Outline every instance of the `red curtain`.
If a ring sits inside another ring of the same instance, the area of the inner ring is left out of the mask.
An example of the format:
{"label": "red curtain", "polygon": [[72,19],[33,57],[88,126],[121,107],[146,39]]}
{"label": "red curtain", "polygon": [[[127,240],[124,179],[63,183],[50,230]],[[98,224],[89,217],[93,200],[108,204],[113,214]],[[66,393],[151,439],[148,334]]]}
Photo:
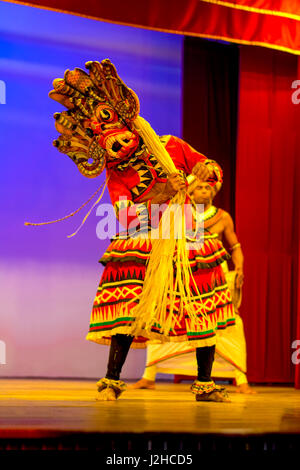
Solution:
{"label": "red curtain", "polygon": [[285,0],[224,0],[226,1],[218,0],[206,0],[212,3],[225,4],[233,8],[237,8],[244,9],[249,11],[253,11],[277,14],[278,15],[282,14],[299,15],[299,5],[297,1]]}
{"label": "red curtain", "polygon": [[[300,210],[300,198],[298,197],[296,201],[296,212],[298,219],[297,229],[295,235],[296,240],[296,244],[298,244],[298,265],[296,265],[294,272],[294,288],[297,293],[298,298],[296,307],[297,311],[297,319],[295,331],[294,340],[300,341],[300,216],[299,218]],[[300,346],[298,346],[299,354],[297,354],[295,368],[295,387],[300,389]],[[300,179],[300,165],[298,164],[296,168],[295,177],[296,184],[299,185]],[[298,77],[300,80],[300,60],[298,57]],[[298,105],[300,107],[300,101]],[[300,99],[300,94],[298,96]],[[299,120],[299,113],[298,118]]]}
{"label": "red curtain", "polygon": [[17,1],[13,2],[66,12],[106,21],[154,29],[188,35],[227,40],[238,43],[258,45],[300,54],[300,5],[298,1],[280,0],[234,0],[229,1],[211,0],[190,0],[186,1],[178,0],[131,0],[110,2],[106,0],[33,0],[26,2]]}
{"label": "red curtain", "polygon": [[[300,313],[299,315],[300,309],[300,243],[299,241],[298,252],[298,284],[297,282],[298,299],[297,306],[298,314],[295,339],[297,345],[297,349],[295,368],[295,387],[299,389],[300,389],[300,346],[298,342],[299,340],[300,342]],[[298,181],[300,181],[300,171],[298,171]]]}
{"label": "red curtain", "polygon": [[297,294],[299,282],[299,199],[300,195],[299,176],[300,135],[299,131],[300,105],[292,103],[292,84],[297,78],[297,57],[280,52],[249,47],[241,47],[240,56],[240,95],[236,173],[236,221],[239,236],[245,255],[245,281],[242,307],[247,341],[249,379],[258,382],[294,382],[294,367],[292,363],[292,342],[297,339],[296,326],[298,321],[298,339],[300,339],[300,323]]}
{"label": "red curtain", "polygon": [[235,183],[236,144],[238,93],[239,61],[239,49],[237,45],[225,44],[186,36],[184,40],[183,94],[183,138],[195,148],[220,164],[224,173],[224,180],[222,188],[214,201],[216,205],[228,211],[234,218],[235,208],[235,195],[233,190]]}

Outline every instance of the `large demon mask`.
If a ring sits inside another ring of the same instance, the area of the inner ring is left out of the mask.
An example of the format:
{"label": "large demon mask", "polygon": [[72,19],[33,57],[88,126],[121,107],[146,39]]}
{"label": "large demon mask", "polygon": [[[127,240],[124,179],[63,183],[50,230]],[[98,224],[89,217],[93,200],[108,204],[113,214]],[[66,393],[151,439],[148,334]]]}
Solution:
{"label": "large demon mask", "polygon": [[56,120],[55,127],[61,134],[53,143],[61,152],[67,154],[76,164],[83,175],[89,177],[96,177],[101,173],[107,163],[119,162],[131,156],[137,148],[139,143],[139,136],[132,124],[139,112],[139,102],[135,93],[125,85],[119,77],[114,66],[109,60],[105,59],[101,62],[89,62],[85,64],[89,74],[78,68],[72,71],[67,70],[64,75],[64,79],[55,79],[53,83],[54,89],[49,93],[50,97],[64,105],[69,110],[54,114]]}

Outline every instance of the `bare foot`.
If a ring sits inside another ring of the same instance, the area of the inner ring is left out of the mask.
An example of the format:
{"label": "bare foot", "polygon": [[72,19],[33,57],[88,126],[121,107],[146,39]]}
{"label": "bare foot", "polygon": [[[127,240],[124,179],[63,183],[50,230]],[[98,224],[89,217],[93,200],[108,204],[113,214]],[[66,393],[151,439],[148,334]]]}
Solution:
{"label": "bare foot", "polygon": [[247,383],[243,383],[236,387],[236,393],[251,394],[256,394],[257,392],[251,388],[251,386]]}
{"label": "bare foot", "polygon": [[155,381],[150,380],[142,378],[137,382],[136,383],[129,386],[127,387],[130,389],[155,389]]}
{"label": "bare foot", "polygon": [[115,391],[111,388],[106,388],[100,391],[100,392],[98,391],[95,398],[98,401],[113,401],[117,400],[117,397]]}
{"label": "bare foot", "polygon": [[226,393],[224,394],[223,392],[217,391],[216,390],[211,392],[199,394],[196,395],[196,401],[204,401],[223,402],[227,402],[227,403],[231,402],[231,401]]}

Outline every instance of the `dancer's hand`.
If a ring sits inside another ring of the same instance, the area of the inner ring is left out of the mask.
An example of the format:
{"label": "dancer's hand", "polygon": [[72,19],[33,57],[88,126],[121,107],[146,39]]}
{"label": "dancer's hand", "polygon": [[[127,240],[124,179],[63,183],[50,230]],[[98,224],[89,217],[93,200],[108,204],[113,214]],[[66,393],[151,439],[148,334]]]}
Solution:
{"label": "dancer's hand", "polygon": [[236,268],[237,274],[235,284],[236,284],[236,288],[238,288],[238,289],[242,287],[244,281],[244,277],[243,270],[242,268]]}
{"label": "dancer's hand", "polygon": [[202,182],[207,181],[211,175],[212,173],[208,166],[201,162],[199,162],[193,167],[192,171],[192,175],[193,174]]}
{"label": "dancer's hand", "polygon": [[164,189],[164,194],[170,198],[174,196],[177,192],[185,188],[186,186],[183,176],[178,173],[174,173],[169,175]]}

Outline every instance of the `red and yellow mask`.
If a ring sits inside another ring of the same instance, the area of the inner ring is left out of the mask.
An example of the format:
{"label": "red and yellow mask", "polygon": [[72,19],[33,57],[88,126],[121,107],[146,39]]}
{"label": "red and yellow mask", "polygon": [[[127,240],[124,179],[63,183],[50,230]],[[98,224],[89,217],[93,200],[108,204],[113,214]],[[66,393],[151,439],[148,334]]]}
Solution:
{"label": "red and yellow mask", "polygon": [[117,74],[115,66],[106,58],[103,62],[90,62],[86,63],[89,74],[78,68],[72,71],[67,70],[64,75],[64,79],[57,79],[53,81],[54,89],[48,95],[62,104],[69,110],[54,114],[56,121],[55,126],[61,135],[54,141],[54,145],[63,153],[67,154],[76,164],[80,172],[86,177],[96,177],[102,172],[107,163],[119,162],[130,157],[139,146],[139,135],[132,125],[139,112],[139,102],[135,93],[124,84]]}
{"label": "red and yellow mask", "polygon": [[139,136],[135,129],[131,131],[124,121],[121,121],[118,115],[111,106],[104,104],[100,104],[95,111],[95,118],[90,121],[90,126],[97,138],[97,140],[102,149],[106,151],[108,161],[120,161],[130,157],[137,148],[139,143]]}

